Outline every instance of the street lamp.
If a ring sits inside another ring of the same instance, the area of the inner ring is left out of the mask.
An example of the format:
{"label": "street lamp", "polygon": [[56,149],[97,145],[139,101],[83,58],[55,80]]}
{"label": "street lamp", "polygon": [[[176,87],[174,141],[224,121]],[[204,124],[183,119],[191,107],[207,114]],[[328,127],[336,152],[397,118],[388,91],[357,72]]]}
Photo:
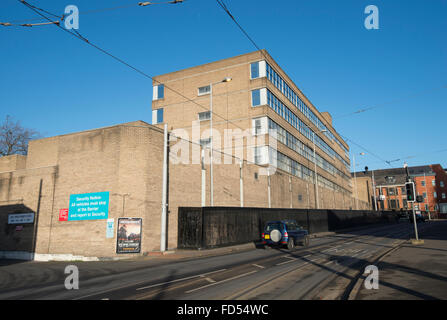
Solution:
{"label": "street lamp", "polygon": [[210,83],[210,136],[210,181],[211,179],[210,188],[210,205],[214,207],[213,194],[213,101],[212,97],[213,91],[213,85],[218,85],[216,84],[229,82],[233,79],[229,77],[227,77],[222,80],[218,82],[212,83]]}
{"label": "street lamp", "polygon": [[[314,171],[315,179],[314,177],[315,186],[316,204],[316,209],[319,209],[318,190],[317,170],[316,157],[315,138],[315,133],[316,132],[312,131],[313,135],[313,148],[314,166]],[[328,131],[325,129],[322,130],[320,130],[319,133],[323,133]]]}
{"label": "street lamp", "polygon": [[[352,157],[353,155],[353,162],[354,176],[354,180],[355,198],[356,210],[358,210],[358,192],[357,188],[356,175],[355,155],[353,152]],[[358,154],[361,155],[365,155],[364,151]]]}

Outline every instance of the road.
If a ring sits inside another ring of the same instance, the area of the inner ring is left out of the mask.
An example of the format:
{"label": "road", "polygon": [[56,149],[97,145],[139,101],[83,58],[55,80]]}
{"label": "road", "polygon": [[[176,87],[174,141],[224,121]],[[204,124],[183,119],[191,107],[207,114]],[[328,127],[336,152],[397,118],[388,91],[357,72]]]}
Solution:
{"label": "road", "polygon": [[[9,299],[31,299],[104,300],[125,299],[140,300],[149,299],[190,300],[231,299],[267,300],[278,299],[337,299],[349,296],[350,285],[354,284],[356,275],[366,266],[388,251],[402,244],[413,236],[414,229],[412,224],[400,223],[372,227],[355,231],[312,239],[309,247],[292,250],[273,248],[264,248],[219,256],[199,258],[152,265],[147,262],[139,262],[138,268],[84,278],[83,271],[93,264],[84,265],[80,262],[60,263],[51,271],[59,274],[54,280],[40,283],[36,281],[14,287],[8,286],[7,281],[0,282],[0,300]],[[79,265],[80,281],[78,290],[67,290],[64,286],[64,267],[69,264]],[[421,232],[437,223],[445,222],[428,222],[418,224]],[[106,264],[122,263],[110,261]]]}

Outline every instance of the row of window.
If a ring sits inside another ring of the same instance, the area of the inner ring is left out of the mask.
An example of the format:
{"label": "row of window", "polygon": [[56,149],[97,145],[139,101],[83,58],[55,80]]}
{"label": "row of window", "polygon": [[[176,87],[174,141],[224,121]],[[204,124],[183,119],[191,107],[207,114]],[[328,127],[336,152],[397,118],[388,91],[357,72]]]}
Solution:
{"label": "row of window", "polygon": [[346,157],[349,157],[347,148],[341,143],[323,123],[309,107],[303,102],[295,92],[273,68],[267,63],[262,61],[258,61],[251,64],[251,79],[257,78],[261,76],[260,67],[261,62],[265,65],[267,78],[278,90],[282,92],[293,105],[297,107],[297,109],[317,127],[319,131],[326,130],[324,134],[330,139],[338,144],[342,149],[345,153]]}
{"label": "row of window", "polygon": [[[270,157],[276,157],[277,168],[285,171],[295,176],[307,181],[314,182],[314,171],[300,164],[294,160],[287,156],[273,149],[270,149]],[[345,189],[341,187],[329,180],[325,178],[318,174],[318,185],[338,192],[348,193]],[[275,161],[274,158],[269,161]]]}
{"label": "row of window", "polygon": [[[440,187],[444,187],[445,186],[444,181],[440,181]],[[436,181],[434,180],[431,181],[432,185],[432,186],[436,186]],[[421,183],[422,186],[425,186],[426,183],[425,180],[422,180]]]}
{"label": "row of window", "polygon": [[[307,159],[313,162],[315,162],[313,150],[298,139],[271,119],[268,119],[269,130],[270,129],[276,130],[277,134],[277,139],[282,143]],[[345,174],[332,165],[332,164],[316,153],[316,161],[317,165],[333,175],[337,174],[346,180],[350,180],[350,177]]]}
{"label": "row of window", "polygon": [[[379,193],[382,194],[390,196],[397,196],[399,195],[398,190],[398,188],[382,188],[384,189],[379,189]],[[399,187],[401,190],[401,195],[405,196],[406,195],[406,191],[405,187]],[[436,198],[437,198],[437,193],[435,190],[433,193],[433,197]],[[424,199],[427,197],[427,193],[425,192],[422,194]],[[446,199],[446,194],[444,193],[442,193],[442,199]],[[434,181],[436,180],[431,180]]]}
{"label": "row of window", "polygon": [[261,105],[261,90],[266,90],[267,98],[266,102],[268,106],[306,137],[313,142],[315,139],[315,144],[322,150],[331,157],[335,157],[341,161],[349,172],[349,164],[343,159],[322,139],[310,128],[294,113],[286,106],[273,94],[267,89],[258,89],[252,91],[252,105],[253,107]]}

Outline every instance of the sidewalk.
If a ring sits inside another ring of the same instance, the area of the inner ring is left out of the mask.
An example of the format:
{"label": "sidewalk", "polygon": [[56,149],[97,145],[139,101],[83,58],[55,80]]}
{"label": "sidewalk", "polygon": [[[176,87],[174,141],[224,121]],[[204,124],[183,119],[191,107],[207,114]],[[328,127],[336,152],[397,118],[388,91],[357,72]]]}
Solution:
{"label": "sidewalk", "polygon": [[447,221],[437,221],[423,233],[418,236],[425,241],[423,245],[412,245],[410,241],[407,242],[398,249],[386,256],[379,262],[377,266],[379,270],[379,289],[375,290],[366,290],[363,283],[356,297],[356,300],[420,300],[447,299]]}

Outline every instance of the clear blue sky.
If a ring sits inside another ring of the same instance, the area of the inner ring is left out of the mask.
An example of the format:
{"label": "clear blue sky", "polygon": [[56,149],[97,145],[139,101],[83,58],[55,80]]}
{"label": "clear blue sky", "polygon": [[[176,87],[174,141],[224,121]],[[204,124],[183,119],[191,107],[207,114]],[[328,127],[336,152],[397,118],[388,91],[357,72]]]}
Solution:
{"label": "clear blue sky", "polygon": [[[226,5],[259,46],[269,52],[320,111],[329,111],[334,119],[334,126],[337,131],[383,159],[395,160],[417,155],[406,160],[410,166],[437,163],[447,168],[446,110],[447,87],[447,0],[377,0],[305,1],[225,0]],[[1,51],[0,104],[0,120],[9,114],[26,126],[38,130],[46,137],[137,120],[151,121],[152,82],[54,26],[26,28],[0,26]],[[214,0],[187,0],[182,4],[127,8],[119,10],[81,14],[86,11],[136,3],[130,0],[29,0],[32,4],[61,15],[66,5],[76,4],[81,12],[79,32],[94,43],[153,76],[256,50]],[[1,0],[0,22],[35,19],[37,15],[16,0]],[[379,30],[368,30],[364,27],[365,7],[374,3],[379,9]],[[370,154],[356,157],[358,171],[366,165],[371,169],[390,167]],[[344,117],[343,115],[370,107],[378,107],[367,112]],[[353,153],[366,151],[347,140]],[[401,167],[404,160],[392,162],[393,167]]]}

